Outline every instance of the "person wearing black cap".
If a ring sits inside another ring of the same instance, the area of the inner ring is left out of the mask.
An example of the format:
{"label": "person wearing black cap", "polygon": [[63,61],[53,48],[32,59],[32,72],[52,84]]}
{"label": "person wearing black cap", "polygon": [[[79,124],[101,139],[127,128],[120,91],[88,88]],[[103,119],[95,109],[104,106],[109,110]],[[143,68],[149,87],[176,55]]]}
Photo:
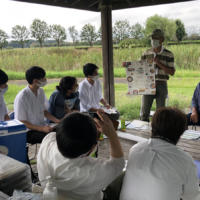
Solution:
{"label": "person wearing black cap", "polygon": [[140,58],[141,60],[154,58],[154,62],[155,73],[156,87],[156,94],[154,95],[144,95],[143,98],[142,111],[142,115],[141,117],[143,121],[149,121],[150,109],[151,111],[152,104],[154,99],[156,99],[156,107],[157,109],[163,107],[165,107],[165,103],[166,97],[168,93],[167,84],[167,80],[169,80],[169,75],[173,76],[175,74],[174,57],[173,53],[163,47],[164,37],[164,33],[163,31],[159,29],[155,29],[149,37],[150,37],[151,41],[151,45],[152,47],[144,52]]}
{"label": "person wearing black cap", "polygon": [[10,117],[8,115],[8,110],[5,103],[4,98],[4,94],[7,92],[8,88],[7,81],[8,83],[8,77],[6,73],[2,70],[0,68],[0,121],[10,120]]}

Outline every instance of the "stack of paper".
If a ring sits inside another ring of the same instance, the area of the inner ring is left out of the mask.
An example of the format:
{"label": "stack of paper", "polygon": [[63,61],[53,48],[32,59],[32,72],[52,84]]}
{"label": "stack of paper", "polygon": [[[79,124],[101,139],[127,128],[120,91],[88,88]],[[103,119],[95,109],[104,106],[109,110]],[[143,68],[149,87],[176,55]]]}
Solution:
{"label": "stack of paper", "polygon": [[113,107],[109,109],[106,108],[106,107],[102,107],[100,108],[106,112],[104,113],[111,114],[116,114],[117,112],[116,113],[117,108]]}
{"label": "stack of paper", "polygon": [[198,140],[200,137],[200,132],[199,131],[191,130],[186,130],[181,137],[181,138],[193,140]]}
{"label": "stack of paper", "polygon": [[126,128],[130,129],[134,129],[147,130],[149,127],[149,123],[144,121],[137,120],[133,120]]}

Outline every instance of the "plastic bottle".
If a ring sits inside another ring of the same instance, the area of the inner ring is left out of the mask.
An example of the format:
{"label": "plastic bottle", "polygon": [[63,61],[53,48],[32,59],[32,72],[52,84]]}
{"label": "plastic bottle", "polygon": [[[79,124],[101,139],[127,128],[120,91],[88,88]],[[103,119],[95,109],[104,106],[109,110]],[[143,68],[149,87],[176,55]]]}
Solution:
{"label": "plastic bottle", "polygon": [[122,115],[121,124],[121,130],[124,131],[126,130],[125,121],[124,117]]}
{"label": "plastic bottle", "polygon": [[103,133],[101,133],[100,136],[99,140],[103,140],[104,138]]}
{"label": "plastic bottle", "polygon": [[57,193],[57,188],[55,187],[53,187],[53,183],[52,183],[49,181],[50,177],[49,175],[48,177],[45,178],[48,180],[48,181],[46,185],[46,188],[44,189],[43,196],[43,200],[58,200]]}

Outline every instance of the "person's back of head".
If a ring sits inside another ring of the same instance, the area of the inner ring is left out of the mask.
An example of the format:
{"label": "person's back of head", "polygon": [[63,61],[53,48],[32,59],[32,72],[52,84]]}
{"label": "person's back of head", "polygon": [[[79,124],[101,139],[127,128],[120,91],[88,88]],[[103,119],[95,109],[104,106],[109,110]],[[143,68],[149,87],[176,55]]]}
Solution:
{"label": "person's back of head", "polygon": [[155,113],[152,118],[152,124],[151,122],[152,128],[152,137],[160,137],[169,141],[173,144],[177,144],[180,138],[183,133],[187,128],[187,121],[185,113],[180,110],[176,108],[167,107],[163,107],[163,108],[158,109]]}
{"label": "person's back of head", "polygon": [[0,85],[5,84],[8,82],[8,76],[4,71],[0,69]]}
{"label": "person's back of head", "polygon": [[97,131],[93,118],[88,115],[82,114],[83,113],[74,112],[76,113],[69,114],[61,121],[57,128],[56,133],[56,137],[58,149],[63,156],[70,159],[76,158],[88,153],[92,148],[96,142],[97,140]]}
{"label": "person's back of head", "polygon": [[35,79],[39,80],[45,77],[46,75],[46,73],[44,69],[40,67],[36,66],[34,66],[30,67],[30,68],[26,70],[26,74],[24,75],[26,75],[26,79],[28,83],[28,84],[32,85],[34,80]]}
{"label": "person's back of head", "polygon": [[85,76],[85,77],[92,76],[93,76],[93,72],[94,73],[97,68],[98,70],[98,68],[95,64],[89,63],[87,63],[87,64],[83,66],[83,72]]}
{"label": "person's back of head", "polygon": [[72,89],[74,85],[77,81],[78,80],[74,77],[70,76],[67,76],[63,77],[60,81],[59,86],[56,86],[56,89],[64,93],[66,93],[69,91],[67,90],[72,90]]}

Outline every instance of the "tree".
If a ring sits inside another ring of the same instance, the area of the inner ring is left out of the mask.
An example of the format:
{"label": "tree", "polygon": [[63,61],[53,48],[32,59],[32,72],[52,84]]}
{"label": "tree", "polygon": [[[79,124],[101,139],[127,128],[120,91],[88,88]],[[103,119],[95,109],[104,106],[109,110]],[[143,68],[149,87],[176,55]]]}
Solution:
{"label": "tree", "polygon": [[145,31],[146,36],[150,35],[154,29],[160,29],[164,32],[165,36],[166,39],[169,40],[175,36],[177,27],[175,21],[171,19],[166,18],[156,14],[157,15],[152,16],[148,18],[147,18],[146,22],[146,26]]}
{"label": "tree", "polygon": [[143,30],[142,26],[138,23],[137,23],[131,27],[130,34],[133,39],[143,39],[144,37]]}
{"label": "tree", "polygon": [[41,48],[42,48],[42,44],[46,39],[50,37],[49,30],[49,28],[46,22],[44,21],[42,21],[38,19],[34,19],[33,23],[32,23],[30,28],[31,34],[32,37],[36,39],[39,43]]}
{"label": "tree", "polygon": [[98,36],[101,41],[102,39],[102,30],[100,25],[98,32]]}
{"label": "tree", "polygon": [[183,37],[187,35],[185,30],[184,23],[181,23],[183,22],[179,19],[178,18],[175,22],[177,26],[176,34],[176,38],[177,37],[179,44],[181,40],[182,42]]}
{"label": "tree", "polygon": [[81,32],[80,36],[82,41],[88,41],[88,42],[90,46],[91,47],[92,47],[94,42],[97,40],[98,36],[98,34],[96,32],[95,26],[93,26],[89,23],[85,25],[84,25],[81,31]]}
{"label": "tree", "polygon": [[21,44],[21,48],[23,49],[24,48],[24,44],[29,42],[28,38],[30,33],[28,29],[24,26],[17,25],[13,27],[11,33],[12,33],[11,37],[14,39],[13,42]]}
{"label": "tree", "polygon": [[56,40],[58,48],[60,46],[60,42],[61,43],[65,40],[67,39],[66,31],[65,28],[60,25],[59,25],[53,24],[55,25],[51,25],[49,28],[50,35],[51,35],[54,40]]}
{"label": "tree", "polygon": [[78,32],[75,28],[75,26],[70,26],[68,29],[70,35],[73,41],[73,44],[75,47],[78,42]]}
{"label": "tree", "polygon": [[130,26],[128,21],[126,20],[123,21],[119,20],[120,21],[116,21],[113,28],[113,38],[119,42],[123,40],[124,39],[129,38],[130,32]]}
{"label": "tree", "polygon": [[8,43],[7,39],[10,37],[5,33],[7,32],[4,32],[4,31],[0,29],[0,48],[2,51],[3,46],[8,44]]}

